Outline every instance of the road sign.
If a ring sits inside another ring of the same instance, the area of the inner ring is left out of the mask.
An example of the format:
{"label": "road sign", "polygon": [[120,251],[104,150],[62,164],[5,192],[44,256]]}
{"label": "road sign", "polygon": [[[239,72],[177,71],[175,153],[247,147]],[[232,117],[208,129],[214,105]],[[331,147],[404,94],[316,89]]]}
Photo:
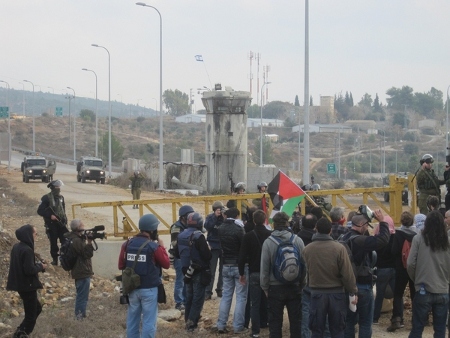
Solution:
{"label": "road sign", "polygon": [[327,173],[330,174],[335,174],[336,172],[336,164],[334,163],[327,163]]}
{"label": "road sign", "polygon": [[63,108],[61,107],[56,107],[55,110],[55,116],[62,116],[63,114]]}
{"label": "road sign", "polygon": [[0,107],[0,118],[8,118],[9,114],[8,115],[9,107]]}

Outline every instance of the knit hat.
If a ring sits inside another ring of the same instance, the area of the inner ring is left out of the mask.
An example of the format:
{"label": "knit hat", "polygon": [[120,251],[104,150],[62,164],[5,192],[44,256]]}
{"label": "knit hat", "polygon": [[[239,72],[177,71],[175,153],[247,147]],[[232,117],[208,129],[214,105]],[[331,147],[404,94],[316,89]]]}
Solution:
{"label": "knit hat", "polygon": [[417,229],[422,230],[424,228],[424,224],[426,217],[426,215],[422,214],[419,213],[414,216],[414,221],[413,225],[415,225]]}

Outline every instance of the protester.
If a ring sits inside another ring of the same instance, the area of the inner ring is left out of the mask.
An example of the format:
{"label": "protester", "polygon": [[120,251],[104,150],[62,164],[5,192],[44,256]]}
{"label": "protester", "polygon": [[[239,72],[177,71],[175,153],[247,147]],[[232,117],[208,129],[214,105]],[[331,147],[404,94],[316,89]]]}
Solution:
{"label": "protester", "polygon": [[[317,234],[313,235],[313,242],[306,246],[303,252],[303,257],[306,265],[308,276],[308,282],[311,292],[311,300],[309,316],[301,320],[309,322],[309,328],[311,329],[313,338],[319,337],[323,337],[326,324],[328,317],[329,330],[332,338],[344,337],[345,322],[345,318],[342,314],[346,313],[348,308],[348,302],[346,293],[356,294],[358,290],[356,286],[356,281],[349,256],[344,246],[334,240],[331,236],[331,222],[326,218],[320,218],[316,224]],[[356,305],[357,299],[352,304]]]}
{"label": "protester", "polygon": [[[128,295],[129,302],[126,327],[127,338],[154,338],[156,334],[157,326],[158,305],[157,301],[158,297],[158,285],[161,284],[162,268],[167,269],[170,267],[169,259],[162,239],[158,237],[158,230],[159,220],[152,214],[146,214],[141,217],[139,221],[139,227],[140,233],[124,243],[121,248],[118,264],[119,269],[123,270],[127,267],[132,267],[134,262],[137,262],[134,270],[140,277],[140,286]],[[141,248],[139,256],[136,261],[135,258]]]}
{"label": "protester", "polygon": [[[252,326],[250,337],[257,338],[259,337],[261,326],[266,327],[268,322],[267,313],[267,298],[260,286],[260,282],[261,252],[264,241],[270,236],[271,232],[265,227],[266,215],[261,209],[254,212],[253,217],[255,224],[255,229],[249,232],[244,235],[239,257],[239,266],[240,282],[243,284],[249,284],[250,307],[250,314]],[[245,265],[248,264],[249,274],[249,282],[245,278]]]}
{"label": "protester", "polygon": [[10,291],[17,291],[22,300],[25,316],[23,320],[14,333],[13,338],[26,338],[34,329],[38,317],[42,310],[42,306],[38,299],[37,290],[43,288],[38,276],[38,272],[44,272],[47,266],[44,262],[36,262],[34,250],[34,244],[37,236],[37,232],[34,226],[27,224],[19,228],[14,232],[19,242],[14,245],[11,251],[9,271],[7,282],[6,289]]}
{"label": "protester", "polygon": [[416,214],[414,217],[413,225],[416,227],[416,231],[419,232],[423,230],[426,217],[426,215],[422,214],[418,213],[420,214]]}
{"label": "protester", "polygon": [[434,338],[444,338],[446,331],[446,324],[448,312],[450,275],[450,246],[446,228],[443,217],[439,211],[431,211],[427,216],[424,230],[413,238],[410,252],[407,261],[407,271],[409,276],[413,281],[415,286],[416,292],[413,302],[413,308],[412,329],[408,338],[417,338],[422,337],[424,326],[427,321],[428,315],[431,309],[433,317]]}
{"label": "protester", "polygon": [[337,240],[340,236],[348,232],[347,224],[346,219],[344,215],[344,208],[340,207],[333,207],[330,211],[330,217],[331,221],[332,231],[331,235],[333,239]]}
{"label": "protester", "polygon": [[[282,338],[283,317],[284,307],[286,307],[288,312],[290,337],[301,337],[301,331],[302,313],[301,309],[302,293],[302,288],[304,284],[306,272],[302,270],[298,280],[290,284],[285,284],[277,279],[273,273],[275,257],[278,247],[276,239],[272,240],[269,238],[263,243],[261,262],[261,274],[260,281],[261,287],[268,298],[269,312],[269,330],[271,338]],[[283,212],[278,212],[273,217],[273,222],[274,230],[271,236],[275,237],[283,242],[290,241],[291,237],[296,250],[301,254],[304,248],[304,244],[300,237],[293,234],[288,230],[289,224],[289,216]]]}

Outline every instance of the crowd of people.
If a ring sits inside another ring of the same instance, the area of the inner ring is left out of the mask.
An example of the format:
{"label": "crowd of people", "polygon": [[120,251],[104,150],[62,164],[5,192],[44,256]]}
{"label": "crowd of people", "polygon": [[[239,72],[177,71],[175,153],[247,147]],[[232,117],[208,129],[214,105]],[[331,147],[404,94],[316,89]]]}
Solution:
{"label": "crowd of people", "polygon": [[[306,215],[277,212],[271,216],[271,226],[265,211],[260,209],[268,202],[262,199],[239,212],[234,199],[225,204],[218,200],[212,204],[212,213],[204,217],[189,205],[182,205],[178,211],[179,219],[170,228],[170,245],[167,249],[158,234],[159,219],[153,214],[143,215],[139,221],[139,234],[123,243],[118,258],[119,270],[130,268],[140,277],[140,285],[126,295],[128,306],[126,329],[128,338],[155,336],[157,328],[158,292],[162,277],[162,270],[173,266],[176,273],[173,294],[176,309],[184,312],[186,332],[195,332],[202,314],[204,302],[213,299],[213,289],[220,300],[214,331],[218,334],[245,334],[254,338],[260,337],[260,330],[268,327],[270,338],[282,337],[284,308],[288,315],[290,337],[307,337],[366,338],[372,336],[372,326],[378,324],[384,298],[393,298],[391,323],[386,331],[393,332],[404,327],[404,292],[408,284],[412,305],[412,328],[409,338],[421,337],[431,313],[435,337],[445,337],[449,302],[450,266],[450,247],[447,229],[450,225],[450,211],[440,210],[440,199],[430,191],[444,182],[437,179],[431,168],[432,160],[426,154],[421,160],[422,168],[418,171],[419,205],[425,199],[425,208],[416,216],[405,210],[401,216],[401,226],[396,229],[393,219],[379,210],[372,211],[365,205],[345,216],[344,208],[334,207],[324,213],[322,207],[310,208]],[[83,222],[78,219],[71,220],[68,231],[64,199],[60,192],[63,182],[57,179],[48,185],[52,192],[43,196],[37,212],[43,217],[50,244],[51,264],[58,265],[58,241],[70,240],[77,260],[71,272],[76,287],[75,319],[85,319],[90,287],[90,279],[93,274],[91,259],[94,253],[93,239],[87,236]],[[37,274],[46,270],[46,262],[36,259],[34,252],[35,227],[27,224],[15,231],[19,243],[12,248],[7,290],[17,290],[24,303],[25,317],[13,337],[26,337],[32,332],[42,308],[36,292],[42,287]],[[245,186],[241,181],[236,187],[235,194],[245,194]],[[260,192],[266,192],[267,184],[263,182],[257,186]],[[231,327],[227,325],[235,296]],[[133,184],[139,181],[139,173],[135,173]]]}

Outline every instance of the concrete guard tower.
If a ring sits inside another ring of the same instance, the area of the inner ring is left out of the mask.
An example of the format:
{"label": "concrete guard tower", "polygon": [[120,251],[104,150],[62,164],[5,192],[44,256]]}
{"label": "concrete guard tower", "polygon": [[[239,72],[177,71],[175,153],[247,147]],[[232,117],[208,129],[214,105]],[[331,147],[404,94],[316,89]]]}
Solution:
{"label": "concrete guard tower", "polygon": [[208,170],[207,189],[209,193],[229,193],[231,188],[231,183],[246,182],[247,178],[247,155],[248,151],[247,146],[247,109],[251,102],[250,93],[245,91],[235,91],[231,88],[226,86],[223,92],[221,84],[215,84],[215,91],[207,91],[203,93],[202,102],[207,111],[206,118],[206,148],[205,152],[206,163]]}

